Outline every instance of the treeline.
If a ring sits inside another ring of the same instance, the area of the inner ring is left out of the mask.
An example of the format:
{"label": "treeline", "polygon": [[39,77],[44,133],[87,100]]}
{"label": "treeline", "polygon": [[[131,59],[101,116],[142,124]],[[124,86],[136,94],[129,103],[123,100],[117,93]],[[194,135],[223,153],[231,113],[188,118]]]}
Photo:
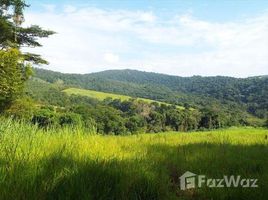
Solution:
{"label": "treeline", "polygon": [[142,97],[174,104],[182,106],[187,103],[192,107],[199,108],[203,108],[203,105],[209,105],[218,104],[221,108],[222,106],[229,107],[229,111],[234,108],[246,112],[263,119],[267,118],[268,106],[268,77],[264,76],[245,78],[237,78],[217,76],[215,77],[203,77],[199,76],[187,77],[182,77],[153,73],[144,72],[133,70],[112,70],[96,73],[80,75],[78,74],[66,74],[40,69],[35,69],[36,77],[40,78],[51,83],[61,80],[67,85],[82,88],[127,95],[135,97]]}
{"label": "treeline", "polygon": [[24,97],[14,102],[12,106],[4,113],[8,116],[13,116],[14,119],[21,120],[26,120],[38,125],[41,128],[61,128],[66,126],[75,128],[79,127],[90,133],[96,132],[102,134],[130,134],[147,132],[180,131],[188,131],[210,129],[214,129],[232,126],[245,125],[256,125],[248,121],[248,116],[235,110],[232,112],[220,110],[216,105],[207,107],[200,110],[189,107],[185,107],[185,109],[179,109],[174,105],[170,105],[155,103],[150,103],[135,99],[124,101],[108,98],[103,101],[87,97],[74,95],[70,96],[60,91],[66,87],[61,83],[50,84],[38,79],[31,79],[27,84]]}

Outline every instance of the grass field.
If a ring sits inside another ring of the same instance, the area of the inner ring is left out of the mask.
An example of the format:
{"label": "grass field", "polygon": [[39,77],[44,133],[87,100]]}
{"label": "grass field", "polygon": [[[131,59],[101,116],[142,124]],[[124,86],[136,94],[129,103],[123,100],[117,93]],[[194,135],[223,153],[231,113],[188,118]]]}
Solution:
{"label": "grass field", "polygon": [[[114,94],[112,93],[100,92],[92,90],[88,90],[75,88],[68,88],[63,91],[70,95],[72,94],[76,95],[87,96],[89,97],[98,99],[102,101],[103,100],[107,98],[118,99],[122,100],[122,101],[131,99],[132,97],[124,95]],[[152,100],[143,98],[138,98],[136,99],[141,100],[149,103],[156,102],[161,104],[165,104],[169,105],[169,104],[162,102]],[[182,109],[184,109],[185,108],[181,106],[177,106],[177,108]]]}
{"label": "grass field", "polygon": [[[19,199],[102,199],[123,199],[127,200],[132,199],[146,200],[155,199],[194,199],[198,200],[203,199],[240,199],[246,200],[267,199],[268,195],[268,129],[236,128],[206,132],[182,133],[141,134],[130,136],[105,136],[85,134],[79,130],[73,130],[69,128],[58,130],[43,131],[34,126],[7,120],[0,120],[0,199],[14,200]],[[211,188],[205,187],[183,191],[179,189],[179,178],[186,171],[202,174],[212,178],[218,178],[224,175],[239,175],[243,177],[259,179],[258,188]]]}

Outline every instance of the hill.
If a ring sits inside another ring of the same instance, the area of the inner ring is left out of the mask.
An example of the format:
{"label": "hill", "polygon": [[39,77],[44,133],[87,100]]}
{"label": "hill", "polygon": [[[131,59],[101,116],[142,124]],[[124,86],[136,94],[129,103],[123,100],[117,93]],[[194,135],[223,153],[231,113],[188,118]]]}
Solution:
{"label": "hill", "polygon": [[214,98],[221,101],[223,103],[227,101],[243,104],[247,104],[247,110],[251,113],[256,115],[263,116],[261,113],[265,108],[267,112],[268,104],[268,76],[260,76],[245,78],[237,78],[220,76],[210,77],[192,76],[194,77],[182,77],[160,74],[154,73],[142,72],[135,70],[111,70],[92,74],[94,76],[102,79],[120,81],[138,84],[160,85],[169,89],[177,93],[182,93],[188,95],[197,95]]}
{"label": "hill", "polygon": [[192,107],[201,108],[205,106],[211,106],[215,105],[227,109],[237,109],[262,118],[266,117],[268,106],[268,76],[261,76],[245,78],[238,78],[218,76],[212,77],[200,77],[202,76],[184,77],[174,76],[162,74],[143,72],[135,70],[112,70],[88,74],[66,74],[40,69],[35,69],[35,76],[50,83],[54,83],[60,80],[70,87],[77,87],[104,92],[107,92],[135,97],[145,98],[174,104],[182,106],[186,104]]}

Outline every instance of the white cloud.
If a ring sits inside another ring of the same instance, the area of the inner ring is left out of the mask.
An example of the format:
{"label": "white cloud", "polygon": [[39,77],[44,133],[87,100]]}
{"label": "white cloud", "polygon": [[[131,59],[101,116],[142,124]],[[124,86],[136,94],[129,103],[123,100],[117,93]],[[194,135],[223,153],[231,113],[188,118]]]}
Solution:
{"label": "white cloud", "polygon": [[154,22],[156,19],[155,14],[154,16],[152,12],[144,12],[146,13],[141,13],[140,17],[141,21],[148,22]]}
{"label": "white cloud", "polygon": [[76,11],[77,10],[76,7],[75,7],[71,5],[65,5],[64,8],[64,12],[67,13],[71,13]]}
{"label": "white cloud", "polygon": [[119,59],[119,56],[112,53],[108,53],[104,54],[104,57],[105,61],[109,62],[110,63],[118,63]]}
{"label": "white cloud", "polygon": [[56,8],[56,5],[52,4],[43,4],[42,7],[48,12],[54,12]]}
{"label": "white cloud", "polygon": [[41,40],[45,47],[33,50],[43,55],[49,60],[51,64],[48,68],[61,71],[70,72],[85,73],[113,68],[133,68],[143,70],[187,76],[199,74],[202,75],[225,75],[242,77],[263,74],[268,74],[268,13],[263,14],[250,19],[241,19],[236,21],[223,23],[218,23],[201,20],[193,17],[191,13],[174,16],[168,20],[164,20],[151,11],[108,10],[88,7],[80,9],[67,5],[62,12],[57,13],[51,9],[43,13],[35,13],[31,12],[26,14],[26,19],[29,24],[39,24],[44,27],[54,30],[59,33],[49,39]]}

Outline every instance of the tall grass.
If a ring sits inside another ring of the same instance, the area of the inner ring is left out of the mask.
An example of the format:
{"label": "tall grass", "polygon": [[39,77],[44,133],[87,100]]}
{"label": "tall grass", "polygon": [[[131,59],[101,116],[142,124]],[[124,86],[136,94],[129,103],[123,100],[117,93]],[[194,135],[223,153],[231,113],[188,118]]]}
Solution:
{"label": "tall grass", "polygon": [[[207,199],[268,199],[268,143],[267,139],[268,131],[264,129],[242,128],[205,132],[181,133],[142,134],[130,136],[105,136],[88,134],[78,129],[42,130],[35,126],[21,122],[15,122],[11,120],[1,119],[0,124],[0,199],[93,199]],[[185,171],[189,171],[215,178],[225,175],[239,175],[250,178],[259,178],[259,188],[201,188],[182,191],[179,187],[179,178]]]}

